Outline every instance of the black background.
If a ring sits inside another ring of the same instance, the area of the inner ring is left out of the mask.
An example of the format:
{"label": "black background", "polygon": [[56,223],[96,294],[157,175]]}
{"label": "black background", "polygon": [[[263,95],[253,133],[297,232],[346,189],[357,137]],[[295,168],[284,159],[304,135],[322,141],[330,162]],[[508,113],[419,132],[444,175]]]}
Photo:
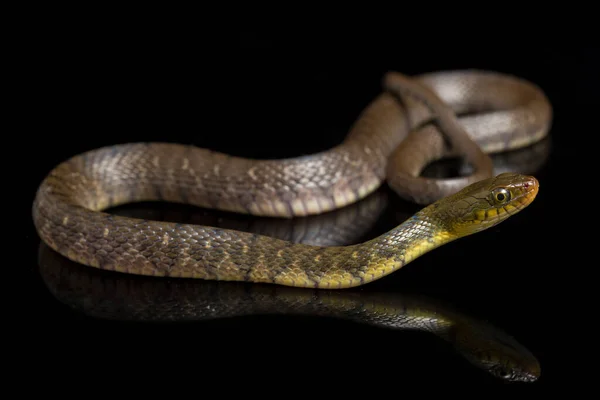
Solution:
{"label": "black background", "polygon": [[[37,266],[38,239],[29,216],[25,223],[26,277],[14,286],[20,292],[19,313],[28,324],[22,354],[38,377],[61,378],[86,384],[130,381],[144,387],[166,384],[202,391],[205,385],[227,391],[239,388],[253,393],[281,391],[274,382],[289,386],[289,393],[316,392],[312,384],[326,385],[329,390],[362,390],[380,393],[413,383],[417,389],[440,384],[488,385],[516,391],[532,392],[570,383],[567,337],[569,322],[565,320],[565,301],[575,289],[567,283],[565,269],[573,264],[561,249],[572,236],[556,233],[568,226],[556,201],[564,194],[564,177],[576,177],[575,161],[582,157],[576,143],[585,127],[580,116],[592,100],[596,50],[532,46],[532,42],[506,43],[501,47],[403,48],[401,43],[360,40],[353,36],[285,35],[250,30],[186,41],[171,37],[134,30],[116,33],[106,24],[87,30],[84,22],[76,27],[58,24],[36,36],[27,67],[27,103],[34,111],[22,121],[24,136],[16,139],[31,147],[32,163],[23,177],[23,206],[28,215],[38,183],[53,166],[76,153],[114,143],[157,140],[190,143],[242,156],[285,157],[320,151],[340,142],[359,112],[381,91],[380,79],[388,69],[410,74],[449,69],[478,68],[510,73],[533,81],[546,92],[554,108],[552,156],[537,176],[542,186],[537,199],[528,209],[493,229],[435,250],[398,272],[363,289],[422,293],[456,307],[466,314],[489,320],[515,337],[541,361],[542,378],[530,385],[504,385],[473,367],[436,339],[423,334],[391,332],[317,317],[257,317],[207,323],[151,326],[98,321],[68,309],[53,298],[40,279]],[[396,222],[387,220],[378,224],[380,231]]]}

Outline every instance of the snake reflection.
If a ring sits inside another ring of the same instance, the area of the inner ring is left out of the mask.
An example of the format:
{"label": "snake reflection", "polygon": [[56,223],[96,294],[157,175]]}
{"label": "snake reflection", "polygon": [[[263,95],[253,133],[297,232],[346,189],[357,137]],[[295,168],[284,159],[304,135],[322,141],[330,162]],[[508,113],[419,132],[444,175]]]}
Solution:
{"label": "snake reflection", "polygon": [[283,287],[259,284],[186,280],[166,280],[145,277],[119,276],[113,272],[84,268],[56,253],[43,243],[40,249],[40,269],[42,277],[50,291],[59,301],[87,315],[102,319],[148,322],[174,322],[197,321],[253,315],[305,315],[344,319],[383,328],[428,332],[451,343],[456,350],[471,363],[501,379],[528,382],[534,381],[540,376],[540,366],[536,358],[512,337],[486,323],[471,318],[447,307],[421,297],[389,292],[341,291]]}
{"label": "snake reflection", "polygon": [[[430,333],[452,344],[455,349],[472,364],[503,380],[532,382],[539,378],[541,369],[538,360],[512,337],[496,328],[429,299],[418,296],[386,292],[316,290],[256,284],[187,280],[167,280],[125,275],[83,267],[61,256],[41,242],[39,253],[40,273],[50,292],[61,302],[92,317],[103,319],[155,322],[197,321],[248,315],[293,314],[339,318],[387,329],[417,330]],[[361,240],[361,236],[373,226],[388,204],[386,192],[378,191],[364,200],[335,212],[296,220],[252,219],[252,223],[238,222],[235,228],[259,232],[298,242],[337,245]],[[542,166],[539,155],[548,156],[549,141],[526,150],[537,154],[535,165],[527,164],[533,159],[521,150],[514,153],[512,158],[495,158],[496,168],[518,169],[532,172]],[[219,224],[235,224],[234,220],[220,219]]]}

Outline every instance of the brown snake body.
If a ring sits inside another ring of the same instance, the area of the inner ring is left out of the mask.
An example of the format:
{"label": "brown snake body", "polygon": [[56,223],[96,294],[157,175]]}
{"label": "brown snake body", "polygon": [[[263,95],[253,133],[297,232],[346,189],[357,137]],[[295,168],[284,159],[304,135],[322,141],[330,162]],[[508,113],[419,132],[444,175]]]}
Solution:
{"label": "brown snake body", "polygon": [[[72,260],[94,267],[144,275],[188,277],[216,280],[237,280],[323,288],[342,288],[360,285],[387,275],[435,247],[494,225],[528,205],[537,193],[537,179],[517,174],[503,174],[493,179],[491,161],[486,153],[524,147],[545,137],[550,126],[551,108],[543,92],[531,83],[506,75],[476,71],[460,71],[426,74],[414,79],[390,72],[383,81],[386,91],[372,101],[359,117],[344,141],[332,149],[308,156],[277,160],[257,160],[235,157],[201,148],[170,143],[131,143],[101,148],[78,155],[58,165],[42,182],[34,202],[33,218],[40,237],[51,247]],[[185,225],[116,216],[102,212],[106,208],[137,201],[169,201],[256,215],[294,217],[326,212],[356,202],[374,191],[385,179],[400,196],[421,204],[433,203],[393,230],[375,239],[358,245],[325,247],[298,244],[255,234],[196,225]],[[440,180],[420,177],[422,169],[431,161],[453,155],[462,155],[475,168],[472,176]],[[455,114],[476,113],[456,118]]]}

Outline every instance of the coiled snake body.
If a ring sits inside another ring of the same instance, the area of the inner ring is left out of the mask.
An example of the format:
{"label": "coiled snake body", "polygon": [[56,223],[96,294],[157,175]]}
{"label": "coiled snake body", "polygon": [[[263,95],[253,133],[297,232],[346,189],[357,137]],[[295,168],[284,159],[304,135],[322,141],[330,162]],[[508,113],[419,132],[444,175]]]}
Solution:
{"label": "coiled snake body", "polygon": [[[385,91],[366,107],[343,142],[330,150],[312,155],[280,160],[257,160],[235,157],[201,148],[170,143],[143,143],[123,144],[97,149],[75,156],[54,168],[40,185],[33,207],[34,224],[42,240],[66,257],[89,266],[134,274],[224,280],[262,282],[293,286],[323,288],[346,288],[361,285],[383,277],[438,246],[495,225],[528,205],[536,196],[539,184],[535,178],[514,173],[504,173],[492,178],[492,164],[487,153],[526,146],[544,138],[550,126],[551,106],[540,89],[530,83],[511,76],[479,71],[458,71],[427,74],[414,79],[397,73],[388,73],[384,80]],[[357,245],[324,247],[301,244],[255,234],[220,228],[127,218],[102,212],[106,208],[134,201],[169,201],[256,215],[292,217],[321,213],[351,204],[373,192],[385,179],[401,197],[427,206],[396,228],[374,239]],[[419,177],[422,170],[431,161],[452,155],[462,155],[475,169],[470,176],[442,180]],[[455,113],[468,115],[457,118]]]}

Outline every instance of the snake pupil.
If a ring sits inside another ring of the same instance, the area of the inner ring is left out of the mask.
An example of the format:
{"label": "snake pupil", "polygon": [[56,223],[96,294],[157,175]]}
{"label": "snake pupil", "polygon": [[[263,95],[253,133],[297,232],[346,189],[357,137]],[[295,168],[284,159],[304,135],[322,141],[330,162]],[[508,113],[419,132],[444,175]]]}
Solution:
{"label": "snake pupil", "polygon": [[503,201],[505,199],[505,195],[503,193],[499,193],[498,195],[497,193],[497,198],[499,201]]}

